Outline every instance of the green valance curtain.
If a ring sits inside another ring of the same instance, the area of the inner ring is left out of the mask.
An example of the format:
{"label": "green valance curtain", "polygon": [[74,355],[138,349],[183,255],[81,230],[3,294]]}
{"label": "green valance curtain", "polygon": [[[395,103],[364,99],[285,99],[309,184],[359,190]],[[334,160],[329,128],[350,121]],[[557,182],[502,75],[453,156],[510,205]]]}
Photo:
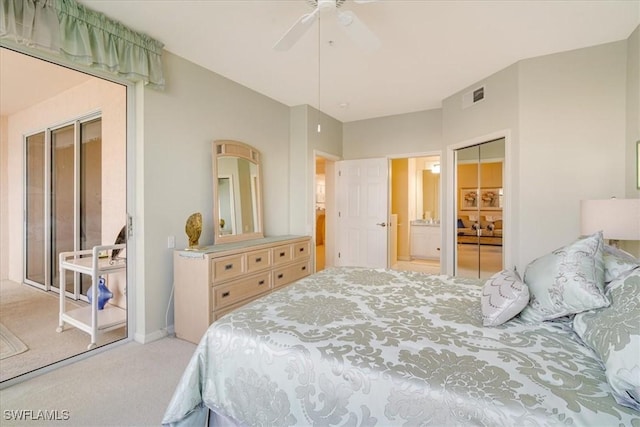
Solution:
{"label": "green valance curtain", "polygon": [[73,0],[3,0],[0,19],[0,38],[6,38],[35,48],[53,52],[80,64],[112,73],[132,81],[142,81],[146,84],[158,88],[164,88],[164,80],[161,60],[163,44],[150,37],[132,30],[100,13],[90,10]]}

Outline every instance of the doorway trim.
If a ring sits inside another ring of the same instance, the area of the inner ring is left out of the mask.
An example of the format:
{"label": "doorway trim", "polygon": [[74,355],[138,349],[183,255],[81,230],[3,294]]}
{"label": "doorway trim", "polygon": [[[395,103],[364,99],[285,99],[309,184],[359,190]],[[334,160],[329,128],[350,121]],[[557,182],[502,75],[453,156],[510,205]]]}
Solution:
{"label": "doorway trim", "polygon": [[503,129],[491,133],[448,145],[446,149],[444,164],[446,164],[446,188],[448,193],[445,202],[443,219],[444,231],[444,244],[445,252],[442,260],[444,264],[446,274],[452,275],[455,269],[455,257],[456,241],[455,237],[456,217],[456,178],[455,151],[461,149],[499,139],[504,138],[505,142],[505,158],[503,184],[504,197],[503,216],[506,220],[504,226],[503,247],[503,269],[513,268],[514,258],[512,242],[515,230],[513,216],[514,197],[512,168],[514,160],[511,133],[511,129]]}

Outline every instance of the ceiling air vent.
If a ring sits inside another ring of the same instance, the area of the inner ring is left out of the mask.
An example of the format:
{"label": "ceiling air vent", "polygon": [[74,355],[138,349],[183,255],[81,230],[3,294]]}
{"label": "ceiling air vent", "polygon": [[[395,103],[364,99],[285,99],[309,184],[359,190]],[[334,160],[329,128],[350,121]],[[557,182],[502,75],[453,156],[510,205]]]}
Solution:
{"label": "ceiling air vent", "polygon": [[480,87],[475,89],[463,95],[462,102],[463,108],[467,108],[483,100],[485,95],[485,86]]}

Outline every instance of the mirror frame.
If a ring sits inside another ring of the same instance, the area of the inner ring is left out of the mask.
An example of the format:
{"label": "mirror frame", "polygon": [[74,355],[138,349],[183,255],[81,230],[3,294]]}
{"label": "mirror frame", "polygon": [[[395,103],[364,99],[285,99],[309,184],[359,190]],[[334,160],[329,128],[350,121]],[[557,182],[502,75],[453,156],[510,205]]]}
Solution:
{"label": "mirror frame", "polygon": [[[230,140],[215,140],[213,144],[212,166],[213,172],[212,176],[213,180],[213,214],[214,244],[218,244],[255,239],[263,238],[262,193],[261,158],[260,152],[250,145],[238,141]],[[218,173],[218,158],[233,157],[247,160],[256,166],[256,175],[257,179],[256,190],[256,207],[257,218],[255,231],[251,232],[231,234],[221,234],[220,229]]]}

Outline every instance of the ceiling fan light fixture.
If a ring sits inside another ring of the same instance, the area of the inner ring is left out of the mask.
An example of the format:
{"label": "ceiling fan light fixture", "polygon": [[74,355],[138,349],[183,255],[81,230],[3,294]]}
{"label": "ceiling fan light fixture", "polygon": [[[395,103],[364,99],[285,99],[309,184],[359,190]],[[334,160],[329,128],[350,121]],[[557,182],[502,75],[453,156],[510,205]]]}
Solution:
{"label": "ceiling fan light fixture", "polygon": [[[380,46],[380,42],[373,32],[359,19],[353,11],[347,10],[341,12],[337,9],[344,4],[347,0],[306,0],[310,5],[314,7],[313,11],[300,17],[288,30],[274,46],[273,48],[278,51],[285,51],[291,48],[310,28],[320,17],[320,15],[327,11],[333,11],[341,27],[355,43],[365,50],[370,52],[375,50]],[[375,0],[351,0],[355,3],[367,3],[377,1]]]}

